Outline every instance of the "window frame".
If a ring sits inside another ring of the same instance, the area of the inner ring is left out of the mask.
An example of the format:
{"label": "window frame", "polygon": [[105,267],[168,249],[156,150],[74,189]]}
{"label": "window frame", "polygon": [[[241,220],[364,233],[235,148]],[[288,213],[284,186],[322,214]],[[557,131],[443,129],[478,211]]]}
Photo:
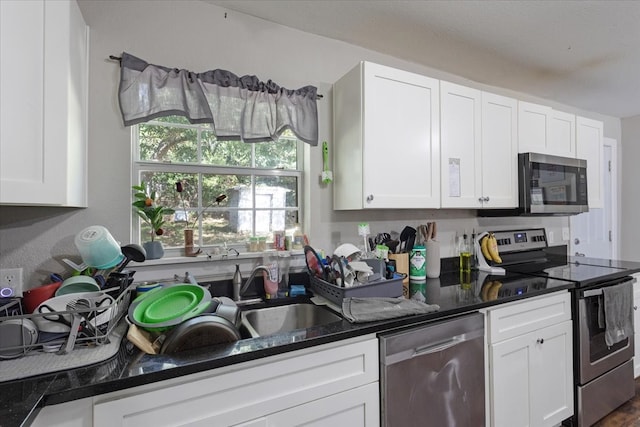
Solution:
{"label": "window frame", "polygon": [[[209,165],[198,163],[189,163],[149,161],[139,159],[139,134],[139,125],[132,125],[131,130],[131,185],[139,184],[141,172],[178,172],[198,174],[212,174],[243,175],[251,177],[252,187],[253,207],[249,209],[254,212],[252,228],[255,228],[256,217],[255,212],[262,211],[274,211],[272,208],[256,208],[255,176],[297,177],[297,207],[285,207],[274,210],[283,210],[287,212],[298,212],[298,224],[303,228],[305,220],[304,208],[305,204],[304,183],[305,172],[304,167],[304,142],[296,138],[296,161],[297,169],[276,169],[255,167],[255,147],[255,143],[249,143],[252,147],[252,167]],[[194,241],[194,245],[202,249],[204,253],[210,253],[210,250],[219,247],[233,248],[239,252],[248,252],[248,242],[202,245],[202,233],[196,232],[198,241]],[[142,245],[141,232],[141,221],[132,209],[131,216],[131,241]],[[208,125],[196,124],[192,125],[151,120],[145,124],[203,130],[212,132]],[[204,212],[226,211],[226,209],[202,205],[202,189],[199,182],[198,193],[198,209],[206,208]],[[165,247],[165,257],[183,257],[184,253],[182,247]],[[201,144],[197,143],[197,150],[198,159],[202,159]],[[201,225],[201,214],[195,229],[199,229]],[[179,211],[180,206],[169,206]],[[132,195],[129,202],[133,201]],[[162,241],[161,235],[158,240]]]}

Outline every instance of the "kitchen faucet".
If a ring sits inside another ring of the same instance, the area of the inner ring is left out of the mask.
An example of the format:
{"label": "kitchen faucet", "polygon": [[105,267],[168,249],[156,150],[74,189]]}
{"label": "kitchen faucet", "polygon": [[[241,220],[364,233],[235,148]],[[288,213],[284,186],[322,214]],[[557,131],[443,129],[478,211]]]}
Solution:
{"label": "kitchen faucet", "polygon": [[238,302],[239,301],[243,301],[242,299],[243,295],[247,290],[249,286],[255,278],[258,271],[263,271],[269,274],[269,268],[263,265],[257,265],[252,271],[249,277],[242,286],[234,284],[234,290],[233,288],[234,297],[234,301]]}

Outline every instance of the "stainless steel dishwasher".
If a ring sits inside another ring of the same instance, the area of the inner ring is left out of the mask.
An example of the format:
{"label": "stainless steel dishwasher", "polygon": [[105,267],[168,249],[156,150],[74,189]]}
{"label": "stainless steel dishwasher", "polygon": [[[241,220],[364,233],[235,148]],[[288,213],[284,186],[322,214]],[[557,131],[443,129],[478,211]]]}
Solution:
{"label": "stainless steel dishwasher", "polygon": [[451,319],[422,325],[380,335],[381,391],[381,424],[388,427],[433,426],[444,427],[463,426],[476,427],[485,425],[484,317],[480,312]]}

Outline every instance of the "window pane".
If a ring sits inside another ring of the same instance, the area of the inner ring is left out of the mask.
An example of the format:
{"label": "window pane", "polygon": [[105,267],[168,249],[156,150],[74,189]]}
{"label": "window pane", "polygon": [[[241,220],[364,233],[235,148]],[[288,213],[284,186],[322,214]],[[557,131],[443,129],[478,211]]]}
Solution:
{"label": "window pane", "polygon": [[140,160],[161,162],[166,161],[185,163],[192,163],[198,161],[197,152],[197,130],[173,127],[169,127],[146,124],[139,125],[139,140]]}
{"label": "window pane", "polygon": [[242,210],[238,211],[234,210],[232,211],[226,211],[206,212],[203,216],[202,220],[203,224],[203,243],[205,246],[225,243],[230,244],[242,244],[247,243],[252,233],[253,213],[249,210]]}
{"label": "window pane", "polygon": [[298,207],[298,194],[297,177],[271,176],[256,176],[256,200],[260,197],[265,201],[264,195],[270,195],[271,206],[268,204],[263,206],[257,205],[257,207],[275,207],[279,208],[286,207]]}
{"label": "window pane", "polygon": [[201,135],[202,141],[202,163],[206,164],[224,166],[234,166],[251,167],[251,144],[245,143],[241,141],[218,141],[213,133],[209,131],[203,131]]}
{"label": "window pane", "polygon": [[[253,202],[251,190],[251,177],[242,175],[208,175],[203,175],[203,206],[220,206],[247,208],[253,207]],[[227,196],[219,205],[215,204],[215,198],[223,194]]]}
{"label": "window pane", "polygon": [[268,142],[255,144],[256,167],[261,168],[277,168],[289,170],[297,170],[297,144],[295,140],[291,140],[282,138],[277,142]]}

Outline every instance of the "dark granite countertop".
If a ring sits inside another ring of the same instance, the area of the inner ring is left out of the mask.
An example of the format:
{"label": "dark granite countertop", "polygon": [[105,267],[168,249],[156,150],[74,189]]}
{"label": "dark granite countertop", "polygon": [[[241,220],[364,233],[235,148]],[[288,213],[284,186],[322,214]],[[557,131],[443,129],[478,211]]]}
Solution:
{"label": "dark granite countertop", "polygon": [[[270,336],[241,340],[234,343],[192,350],[172,355],[146,355],[124,339],[116,356],[104,362],[90,366],[8,382],[0,383],[0,425],[4,427],[30,424],[41,407],[79,399],[160,381],[278,354],[367,334],[378,333],[469,312],[496,305],[567,289],[573,288],[573,282],[527,277],[519,275],[488,276],[474,272],[464,278],[457,273],[443,273],[439,279],[428,279],[425,288],[426,303],[440,305],[440,311],[389,320],[357,324],[352,324],[344,320],[321,326]],[[489,296],[483,288],[494,279],[504,282],[500,291]]]}

